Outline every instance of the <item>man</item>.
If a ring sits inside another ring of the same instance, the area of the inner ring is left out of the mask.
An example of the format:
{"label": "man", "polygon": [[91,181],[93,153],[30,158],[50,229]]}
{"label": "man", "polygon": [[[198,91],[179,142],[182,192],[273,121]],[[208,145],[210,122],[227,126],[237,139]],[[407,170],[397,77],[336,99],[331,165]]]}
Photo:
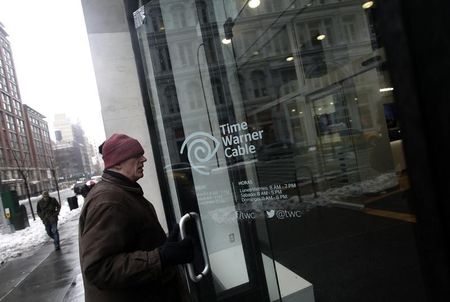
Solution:
{"label": "man", "polygon": [[167,238],[157,218],[153,205],[143,197],[143,191],[136,181],[143,177],[143,167],[146,160],[142,146],[137,140],[123,134],[114,134],[99,147],[103,157],[105,168],[102,178],[90,191],[85,201],[80,217],[79,232],[80,261],[84,285],[86,302],[151,301],[161,301],[168,302],[187,301],[187,292],[176,265],[191,262],[193,258],[193,244],[190,238],[178,241],[178,225]]}
{"label": "man", "polygon": [[61,207],[58,201],[54,198],[49,196],[48,190],[42,193],[42,198],[38,201],[37,208],[37,213],[40,218],[45,226],[46,231],[48,236],[52,238],[54,242],[55,250],[60,250],[59,232],[57,227],[58,217]]}

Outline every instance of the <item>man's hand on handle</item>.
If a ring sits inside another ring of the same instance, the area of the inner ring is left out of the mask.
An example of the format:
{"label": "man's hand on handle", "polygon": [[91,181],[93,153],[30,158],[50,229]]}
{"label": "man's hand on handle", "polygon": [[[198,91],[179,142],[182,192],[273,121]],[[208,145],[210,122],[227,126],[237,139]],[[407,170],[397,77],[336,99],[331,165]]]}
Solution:
{"label": "man's hand on handle", "polygon": [[175,265],[189,263],[193,261],[194,249],[193,244],[193,240],[189,237],[179,240],[179,225],[177,224],[172,230],[169,235],[166,241],[159,250],[161,261],[162,266],[165,267],[169,265]]}

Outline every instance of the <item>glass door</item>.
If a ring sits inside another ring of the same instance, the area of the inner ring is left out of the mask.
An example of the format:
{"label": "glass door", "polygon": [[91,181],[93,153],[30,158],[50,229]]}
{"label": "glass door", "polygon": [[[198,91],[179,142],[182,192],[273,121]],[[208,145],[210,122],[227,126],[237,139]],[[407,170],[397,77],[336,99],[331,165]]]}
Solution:
{"label": "glass door", "polygon": [[194,301],[360,301],[362,297],[373,297],[373,301],[421,301],[425,294],[421,278],[413,233],[415,218],[404,197],[408,192],[407,174],[401,151],[401,136],[389,136],[394,121],[393,99],[384,52],[372,19],[376,4],[357,1],[252,0],[194,1],[150,1],[133,13],[150,105],[167,186],[176,217],[182,222],[183,234],[196,237],[197,251],[194,263],[188,266],[189,286]]}
{"label": "glass door", "polygon": [[[250,131],[244,120],[237,121],[233,102],[229,102],[222,73],[210,69],[210,63],[217,65],[219,58],[211,48],[215,42],[208,18],[212,17],[209,6],[204,3],[177,1],[168,4],[151,1],[134,13],[136,28],[139,39],[147,82],[152,100],[152,109],[157,125],[161,149],[168,183],[177,218],[183,226],[183,233],[196,237],[198,252],[191,267],[190,290],[197,301],[280,301],[280,293],[277,282],[276,268],[277,264],[270,252],[270,244],[264,217],[256,218],[251,209],[236,211],[237,201],[243,188],[249,185],[248,173],[254,173],[252,164],[242,159],[253,157],[252,151],[241,147],[233,146],[240,131]],[[226,143],[230,148],[221,148]],[[259,135],[256,131],[253,138]]]}

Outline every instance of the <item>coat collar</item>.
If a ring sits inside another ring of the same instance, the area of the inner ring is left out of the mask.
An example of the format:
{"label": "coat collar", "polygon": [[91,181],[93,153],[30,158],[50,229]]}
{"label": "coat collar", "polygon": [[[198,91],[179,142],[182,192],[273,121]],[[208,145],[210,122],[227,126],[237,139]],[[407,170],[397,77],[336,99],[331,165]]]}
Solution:
{"label": "coat collar", "polygon": [[123,175],[119,173],[109,170],[105,170],[102,176],[102,180],[106,182],[114,184],[124,189],[124,190],[139,194],[139,195],[143,195],[143,192],[141,187],[137,182],[133,182],[131,181]]}

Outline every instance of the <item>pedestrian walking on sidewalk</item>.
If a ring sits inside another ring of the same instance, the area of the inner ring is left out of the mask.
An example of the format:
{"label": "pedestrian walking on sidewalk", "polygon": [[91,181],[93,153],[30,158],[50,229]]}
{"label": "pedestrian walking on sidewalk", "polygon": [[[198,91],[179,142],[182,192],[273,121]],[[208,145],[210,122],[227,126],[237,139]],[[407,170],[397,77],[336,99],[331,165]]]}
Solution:
{"label": "pedestrian walking on sidewalk", "polygon": [[58,228],[57,223],[58,221],[58,217],[61,207],[58,201],[54,198],[49,195],[48,191],[44,191],[42,194],[42,198],[38,201],[37,208],[37,214],[41,219],[45,227],[48,236],[52,238],[54,242],[55,250],[60,250],[60,242]]}
{"label": "pedestrian walking on sidewalk", "polygon": [[160,225],[153,205],[144,198],[142,189],[136,181],[143,177],[143,168],[146,161],[143,148],[137,140],[123,134],[114,134],[99,147],[104,160],[105,170],[100,181],[91,190],[85,200],[79,221],[79,242],[80,260],[85,292],[85,302],[111,302],[140,301],[169,302],[188,301],[187,290],[177,265],[190,262],[193,258],[193,244],[191,238],[178,239],[179,226],[175,227],[168,238]]}

